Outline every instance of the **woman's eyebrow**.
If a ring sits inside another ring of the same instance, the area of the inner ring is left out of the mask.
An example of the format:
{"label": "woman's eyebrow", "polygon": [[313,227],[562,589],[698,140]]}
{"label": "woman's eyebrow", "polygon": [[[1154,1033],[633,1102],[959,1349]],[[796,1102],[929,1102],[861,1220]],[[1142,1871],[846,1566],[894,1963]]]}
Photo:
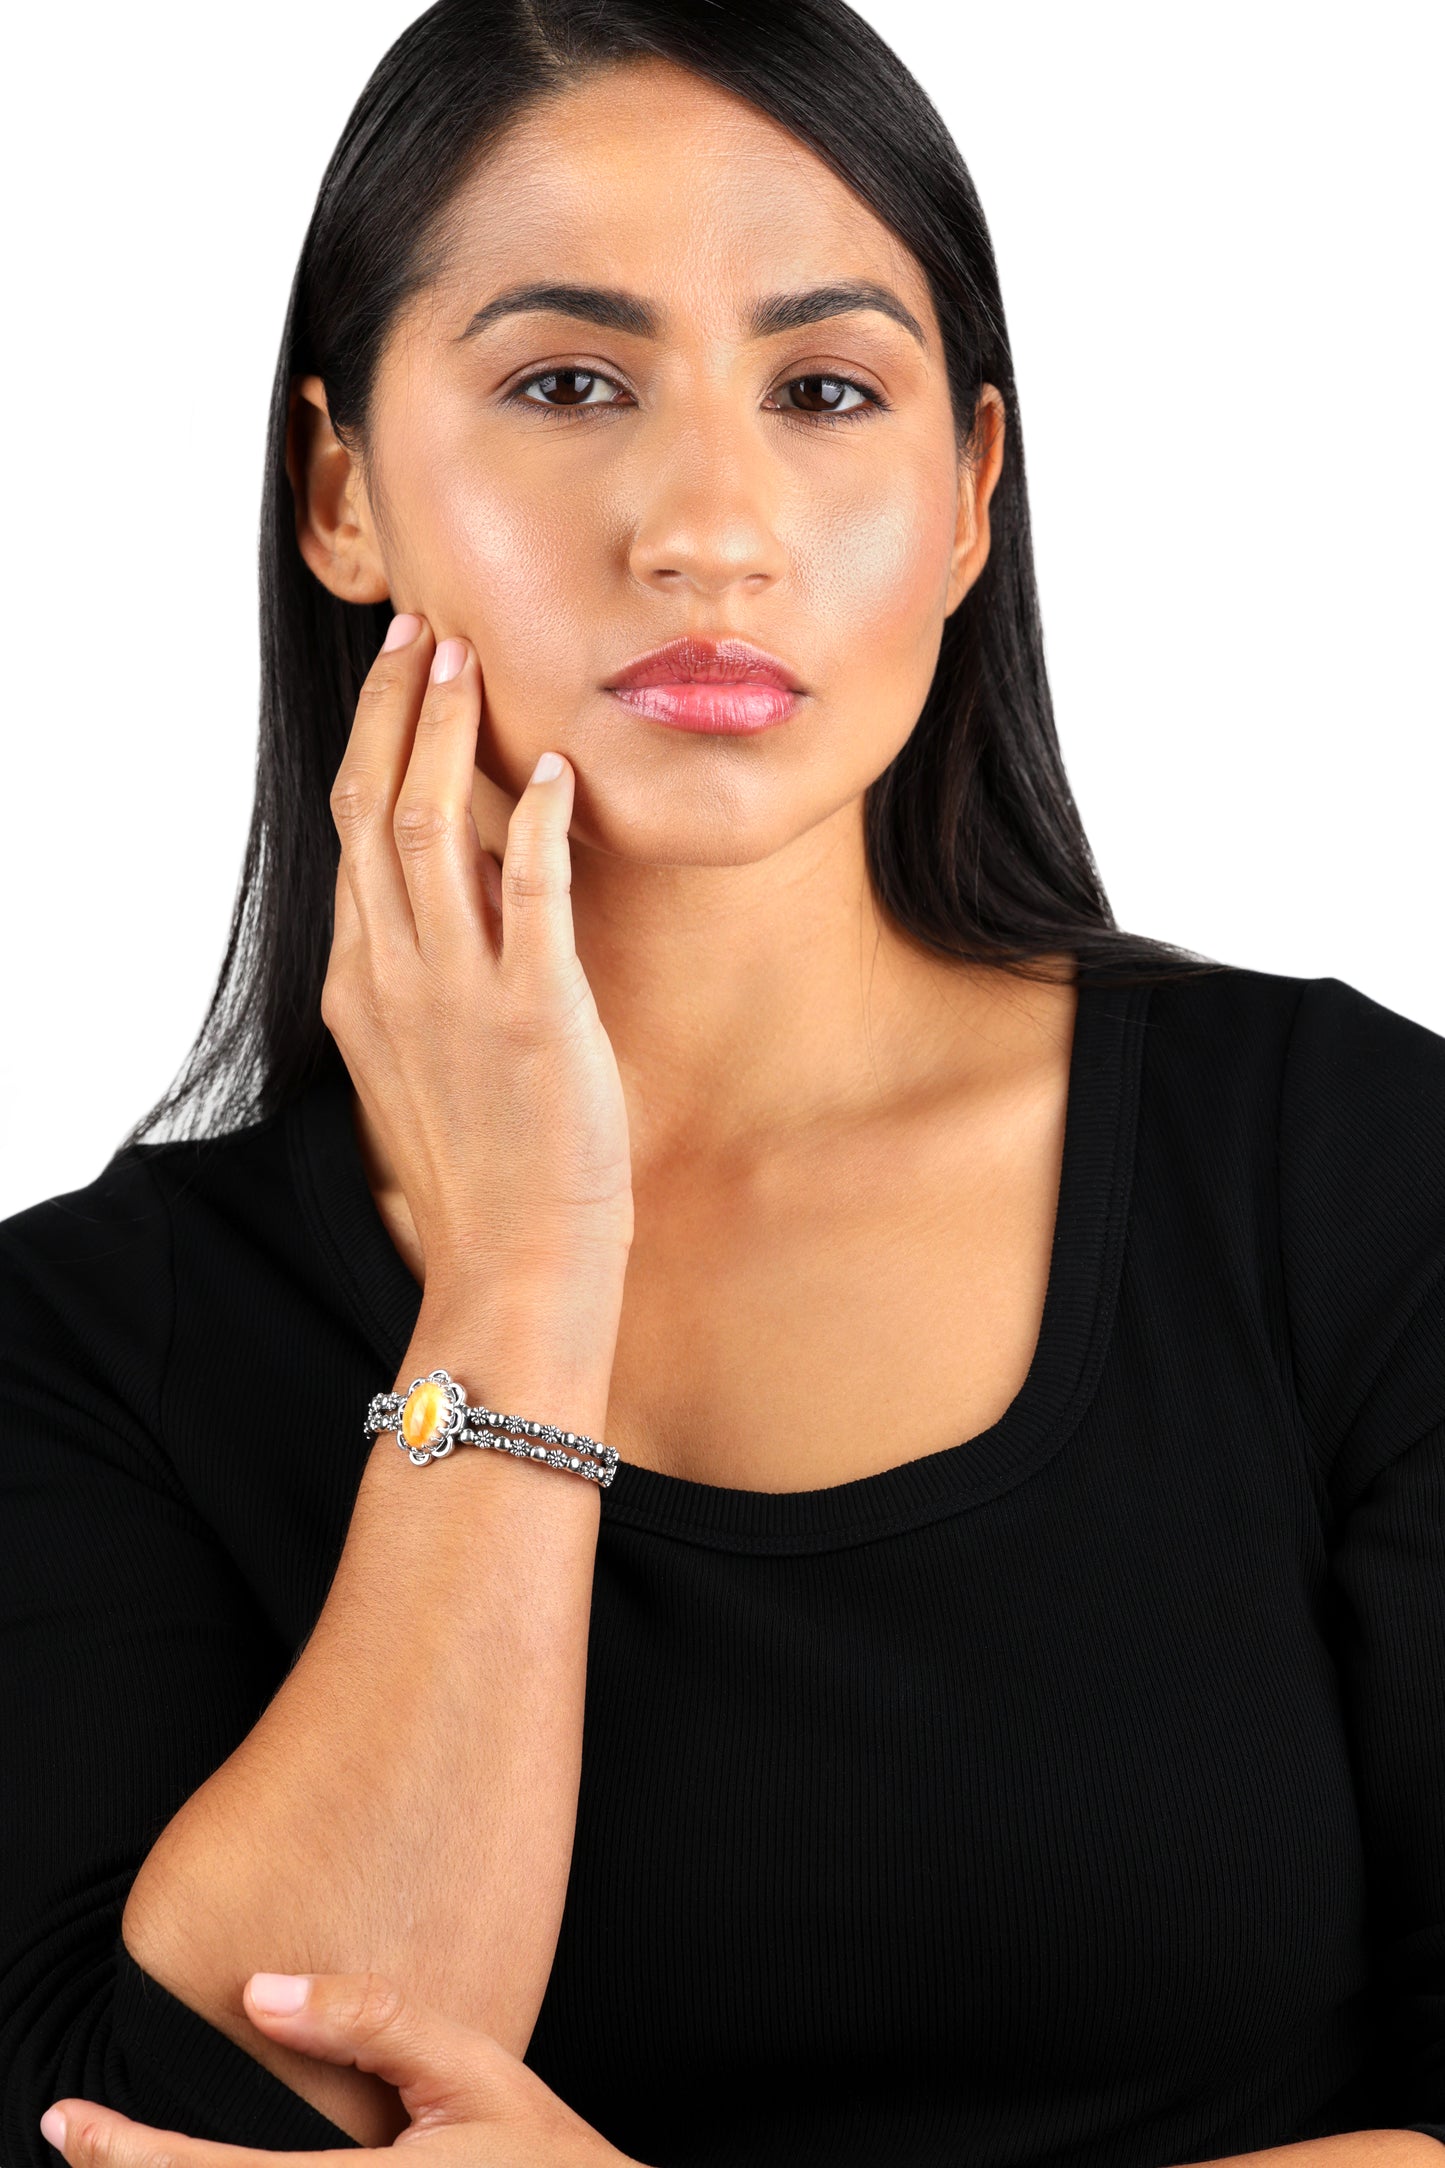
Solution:
{"label": "woman's eyebrow", "polygon": [[[473,337],[503,317],[519,313],[543,311],[584,319],[607,328],[654,339],[663,335],[666,315],[647,301],[624,290],[569,283],[535,282],[511,287],[477,310],[457,337],[459,341]],[[750,310],[745,327],[750,338],[759,339],[796,329],[835,315],[868,309],[882,313],[901,325],[926,350],[926,336],[916,317],[890,288],[872,281],[839,282],[763,297]]]}

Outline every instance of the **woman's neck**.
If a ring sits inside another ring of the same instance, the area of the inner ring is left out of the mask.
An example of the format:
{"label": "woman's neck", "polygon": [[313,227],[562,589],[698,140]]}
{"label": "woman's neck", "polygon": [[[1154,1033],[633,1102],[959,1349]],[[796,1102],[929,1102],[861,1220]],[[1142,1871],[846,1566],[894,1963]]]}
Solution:
{"label": "woman's neck", "polygon": [[[656,866],[573,845],[571,904],[577,951],[616,1056],[626,1095],[635,1189],[685,1154],[693,1165],[719,1164],[870,1124],[940,1093],[987,1089],[1047,1038],[1072,1031],[1074,960],[1062,954],[1043,961],[1054,983],[1036,988],[1010,974],[933,955],[901,931],[877,906],[866,871],[861,798],[763,860],[735,866]],[[395,1177],[358,1103],[357,1125],[373,1193],[406,1226]]]}
{"label": "woman's neck", "polygon": [[[595,852],[573,852],[573,920],[578,953],[617,1058],[627,1097],[635,1179],[682,1152],[703,1158],[869,1119],[895,1104],[965,1080],[971,1064],[987,1065],[989,1044],[1036,1017],[1026,986],[994,969],[960,964],[928,952],[887,918],[874,898],[866,867],[860,800],[765,860],[738,866],[647,867]],[[1072,958],[1056,958],[1055,975],[1072,980]]]}

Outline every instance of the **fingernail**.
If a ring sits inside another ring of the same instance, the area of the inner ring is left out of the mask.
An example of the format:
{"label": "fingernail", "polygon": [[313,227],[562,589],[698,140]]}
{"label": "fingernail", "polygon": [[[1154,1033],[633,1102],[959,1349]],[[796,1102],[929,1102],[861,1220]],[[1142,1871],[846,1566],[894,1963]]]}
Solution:
{"label": "fingernail", "polygon": [[435,654],[431,672],[433,682],[446,682],[455,677],[462,668],[465,657],[465,645],[460,639],[450,638],[440,643]]}
{"label": "fingernail", "polygon": [[562,771],[562,760],[560,755],[553,751],[545,751],[539,757],[530,780],[535,783],[555,779]]}
{"label": "fingernail", "polygon": [[66,2122],[63,2114],[57,2107],[51,2106],[40,2118],[40,2130],[48,2142],[58,2150],[63,2150],[66,2134]]}
{"label": "fingernail", "polygon": [[419,616],[409,613],[401,613],[392,618],[383,643],[383,651],[389,651],[408,644],[418,635],[421,623]]}
{"label": "fingernail", "polygon": [[293,2014],[303,2006],[307,1997],[309,1976],[260,1972],[252,1976],[250,1982],[251,1998],[258,2008],[272,2014]]}

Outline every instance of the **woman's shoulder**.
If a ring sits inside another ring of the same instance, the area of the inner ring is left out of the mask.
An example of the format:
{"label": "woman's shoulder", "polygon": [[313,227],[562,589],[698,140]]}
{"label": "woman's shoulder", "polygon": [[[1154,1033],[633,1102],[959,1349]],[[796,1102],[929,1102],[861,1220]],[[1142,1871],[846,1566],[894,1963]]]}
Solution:
{"label": "woman's shoulder", "polygon": [[1388,1197],[1393,1190],[1420,1195],[1428,1221],[1431,1190],[1436,1206],[1445,1205],[1445,1035],[1336,976],[1303,977],[1231,965],[1154,985],[1147,1013],[1146,1038],[1202,1098],[1243,1096],[1274,1113],[1281,1168],[1302,1192],[1352,1178]]}
{"label": "woman's shoulder", "polygon": [[1445,1089],[1445,1034],[1384,1003],[1339,976],[1301,976],[1227,963],[1156,982],[1151,989],[1150,1016],[1179,1040],[1214,1048],[1235,1067],[1251,1062],[1266,1068],[1274,1057],[1303,1076],[1327,1070],[1331,1082],[1373,1088],[1393,1075],[1412,1078],[1427,1091]]}
{"label": "woman's shoulder", "polygon": [[21,1207],[0,1221],[0,1253],[17,1267],[29,1263],[36,1271],[84,1274],[93,1267],[106,1278],[127,1267],[143,1271],[171,1249],[173,1216],[189,1207],[200,1211],[224,1209],[225,1199],[255,1197],[256,1185],[273,1181],[280,1141],[281,1117],[273,1116],[215,1135],[133,1143],[118,1148],[92,1179]]}
{"label": "woman's shoulder", "polygon": [[1445,1035],[1336,976],[1304,977],[1233,964],[1152,982],[1139,1026],[1157,1118],[1174,1126],[1180,1146],[1192,1135],[1202,1151],[1245,1151],[1250,1138],[1271,1138],[1281,1180],[1303,1220],[1355,1189],[1363,1205],[1373,1197],[1394,1229],[1416,1218],[1427,1234],[1445,1208]]}
{"label": "woman's shoulder", "polygon": [[1395,1433],[1445,1420],[1445,1035],[1336,976],[1301,977],[1231,966],[1221,972],[1155,988],[1147,1015],[1176,1098],[1188,1098],[1200,1128],[1213,1138],[1252,1131],[1271,1157],[1260,1213],[1277,1245],[1297,1389],[1306,1425],[1329,1452],[1368,1414],[1388,1408]]}
{"label": "woman's shoulder", "polygon": [[23,1206],[0,1221],[0,1359],[12,1397],[18,1395],[41,1418],[49,1395],[87,1394],[125,1404],[148,1431],[158,1427],[162,1384],[173,1334],[180,1286],[230,1245],[232,1250],[285,1207],[289,1180],[276,1117],[216,1136],[124,1145],[88,1181]]}

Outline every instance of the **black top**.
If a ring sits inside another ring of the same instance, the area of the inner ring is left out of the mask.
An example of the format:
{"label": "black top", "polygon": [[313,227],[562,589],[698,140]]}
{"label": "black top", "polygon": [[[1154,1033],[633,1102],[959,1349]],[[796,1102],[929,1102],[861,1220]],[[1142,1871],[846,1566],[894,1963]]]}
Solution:
{"label": "black top", "polygon": [[[1072,1059],[1061,1187],[1041,1336],[1019,1397],[983,1434],[889,1470],[812,1492],[749,1493],[622,1464],[600,1502],[577,1834],[557,1955],[527,2060],[584,2117],[642,2162],[759,2168],[1162,2168],[1372,2126],[1445,2133],[1445,1040],[1340,982],[1233,969],[1151,990],[1083,986]],[[0,1223],[5,1305],[0,1341],[0,1703],[7,1857],[0,1881],[0,2143],[6,2168],[54,2161],[35,2124],[52,2098],[79,2094],[199,2136],[278,2150],[349,2144],[344,2134],[134,1964],[117,1933],[126,1891],[160,1828],[251,1728],[303,1642],[329,1587],[365,1458],[364,1410],[398,1373],[421,1297],[369,1194],[340,1068],[277,1117],[225,1138],[122,1153],[91,1183]]]}

